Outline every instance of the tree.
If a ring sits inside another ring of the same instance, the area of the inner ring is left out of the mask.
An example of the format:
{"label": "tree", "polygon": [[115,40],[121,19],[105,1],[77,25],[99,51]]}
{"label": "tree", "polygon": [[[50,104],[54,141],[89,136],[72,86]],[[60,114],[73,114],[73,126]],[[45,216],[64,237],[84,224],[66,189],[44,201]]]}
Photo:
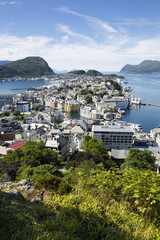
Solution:
{"label": "tree", "polygon": [[92,96],[88,95],[86,96],[85,97],[85,101],[88,103],[93,103],[92,100]]}
{"label": "tree", "polygon": [[43,164],[45,165],[40,165],[36,167],[26,166],[26,165],[19,168],[17,174],[17,179],[24,179],[29,178],[36,179],[38,177],[43,176],[47,174],[53,175],[61,177],[63,176],[62,172],[60,172],[57,168],[50,164]]}
{"label": "tree", "polygon": [[35,111],[38,111],[38,107],[39,108],[37,104],[34,108]]}
{"label": "tree", "polygon": [[121,165],[121,169],[134,168],[142,169],[146,169],[155,170],[155,164],[156,158],[154,157],[152,152],[147,150],[146,149],[142,151],[143,150],[135,149],[130,149],[129,152],[128,156],[126,157],[125,162]]}
{"label": "tree", "polygon": [[20,161],[13,161],[12,163],[8,165],[5,163],[2,164],[1,167],[6,174],[5,179],[5,180],[9,181],[12,180],[10,181],[15,181],[16,177],[16,174],[18,169],[21,165]]}
{"label": "tree", "polygon": [[87,152],[88,151],[92,153],[90,154],[96,155],[103,159],[108,159],[109,157],[108,153],[105,147],[104,148],[104,144],[102,140],[99,140],[95,138],[93,138],[89,136],[85,136],[84,139],[83,149]]}
{"label": "tree", "polygon": [[14,110],[12,114],[17,117],[19,117],[21,114],[22,113],[18,110]]}
{"label": "tree", "polygon": [[80,95],[82,95],[93,94],[93,91],[86,88],[86,89],[81,90]]}
{"label": "tree", "polygon": [[10,112],[6,111],[4,111],[2,115],[2,117],[9,116],[10,114]]}
{"label": "tree", "polygon": [[38,107],[40,108],[37,110],[42,111],[46,108],[42,107]]}
{"label": "tree", "polygon": [[[19,149],[14,150],[16,151],[8,151],[6,155],[5,155],[3,159],[0,159],[0,167],[4,170],[0,172],[0,178],[4,178],[4,171],[8,176],[10,173],[12,180],[15,180],[18,171],[21,164],[21,170],[20,172],[24,171],[24,173],[29,175],[36,174],[36,172],[34,173],[36,167],[40,166],[41,165],[52,165],[52,167],[57,168],[60,164],[61,166],[60,158],[56,152],[52,150],[45,148],[43,141],[40,142],[28,141]],[[44,170],[49,166],[40,168],[40,170]],[[20,165],[15,165],[16,162],[20,162]],[[24,168],[29,168],[27,169],[29,170],[26,169],[26,173]],[[14,170],[14,173],[12,174],[12,170]]]}
{"label": "tree", "polygon": [[37,142],[31,141],[27,141],[23,146],[21,149],[22,151],[22,155],[21,160],[24,164],[29,165],[33,167],[37,167],[37,166],[45,164],[51,164],[55,166],[60,165],[60,160],[58,155],[55,151],[45,148],[45,145],[43,141]]}

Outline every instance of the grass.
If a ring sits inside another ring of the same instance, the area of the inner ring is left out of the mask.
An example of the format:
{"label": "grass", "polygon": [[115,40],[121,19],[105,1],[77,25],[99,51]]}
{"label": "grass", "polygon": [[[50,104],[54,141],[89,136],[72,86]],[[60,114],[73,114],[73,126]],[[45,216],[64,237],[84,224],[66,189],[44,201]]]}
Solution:
{"label": "grass", "polygon": [[103,192],[92,189],[86,189],[80,184],[69,194],[62,195],[58,194],[54,194],[51,198],[48,192],[49,197],[45,197],[45,201],[42,203],[31,203],[25,200],[17,201],[8,198],[5,193],[2,194],[0,200],[0,239],[3,240],[49,240],[53,239],[56,240],[113,240],[139,240],[160,239],[160,230],[156,227],[156,223],[148,221],[130,210],[128,205],[124,202],[120,203],[112,199],[108,199],[103,193]]}

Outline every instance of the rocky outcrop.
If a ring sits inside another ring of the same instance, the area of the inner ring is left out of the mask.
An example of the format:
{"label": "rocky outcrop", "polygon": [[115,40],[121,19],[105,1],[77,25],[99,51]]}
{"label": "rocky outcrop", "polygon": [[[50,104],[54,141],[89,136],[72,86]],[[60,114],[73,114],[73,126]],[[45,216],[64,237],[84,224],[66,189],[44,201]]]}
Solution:
{"label": "rocky outcrop", "polygon": [[19,182],[20,183],[4,182],[0,182],[0,198],[3,194],[8,195],[9,198],[18,199],[25,199],[31,202],[38,202],[42,201],[43,197],[43,192],[39,190],[35,189],[34,184],[34,180],[32,179],[24,179]]}

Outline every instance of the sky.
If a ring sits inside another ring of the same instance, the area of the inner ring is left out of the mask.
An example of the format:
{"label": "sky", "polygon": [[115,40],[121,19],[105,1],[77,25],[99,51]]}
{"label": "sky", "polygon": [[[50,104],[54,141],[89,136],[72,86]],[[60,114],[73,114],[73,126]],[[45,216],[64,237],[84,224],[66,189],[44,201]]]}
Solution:
{"label": "sky", "polygon": [[0,60],[8,60],[12,61],[22,59],[29,56],[39,56],[45,59],[51,68],[58,70],[56,71],[82,69],[85,70],[91,69],[95,69],[102,72],[118,72],[126,64],[138,64],[145,60],[160,60],[160,0],[66,0],[20,0],[10,1],[0,0]]}

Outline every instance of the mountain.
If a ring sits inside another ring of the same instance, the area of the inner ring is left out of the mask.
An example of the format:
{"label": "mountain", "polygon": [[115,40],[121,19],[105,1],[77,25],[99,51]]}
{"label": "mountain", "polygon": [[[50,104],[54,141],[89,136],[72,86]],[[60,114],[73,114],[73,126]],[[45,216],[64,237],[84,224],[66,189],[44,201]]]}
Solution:
{"label": "mountain", "polygon": [[160,61],[154,60],[156,61],[150,60],[146,60],[142,62],[138,65],[132,65],[128,64],[123,67],[120,71],[120,73],[127,74],[160,74]]}
{"label": "mountain", "polygon": [[85,73],[85,71],[83,70],[75,70],[68,72],[70,73],[80,75],[86,74]]}
{"label": "mountain", "polygon": [[21,60],[14,61],[10,63],[0,66],[0,78],[20,77],[40,77],[46,75],[50,75],[54,74],[53,70],[50,68],[48,64],[43,58],[39,57],[28,57]]}
{"label": "mountain", "polygon": [[0,61],[0,65],[4,65],[12,62],[13,61],[3,60],[5,61],[1,60]]}
{"label": "mountain", "polygon": [[88,70],[86,73],[86,75],[93,76],[102,76],[104,75],[100,72],[96,70]]}

